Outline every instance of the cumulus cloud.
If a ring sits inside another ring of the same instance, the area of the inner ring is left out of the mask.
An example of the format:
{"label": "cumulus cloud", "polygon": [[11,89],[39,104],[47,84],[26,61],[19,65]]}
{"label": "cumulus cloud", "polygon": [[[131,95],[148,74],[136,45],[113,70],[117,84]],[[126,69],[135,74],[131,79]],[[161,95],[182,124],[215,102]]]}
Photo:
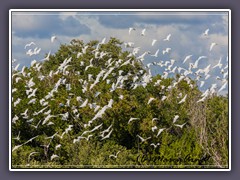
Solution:
{"label": "cumulus cloud", "polygon": [[[50,50],[53,54],[57,49],[60,43],[50,44],[50,38],[53,34],[57,35],[59,42],[64,43],[68,43],[72,39],[76,38],[87,42],[91,40],[101,40],[106,37],[107,41],[111,37],[115,37],[124,42],[134,42],[134,47],[141,47],[139,54],[140,55],[146,51],[150,51],[153,55],[159,48],[159,57],[156,58],[148,55],[144,61],[145,65],[150,62],[154,62],[164,61],[172,59],[176,59],[176,65],[181,65],[186,56],[192,54],[193,56],[189,62],[193,63],[201,56],[209,57],[199,63],[199,67],[203,68],[210,64],[215,65],[221,56],[225,60],[228,55],[228,16],[226,13],[216,12],[211,13],[209,12],[204,13],[194,12],[180,12],[176,13],[170,12],[115,12],[55,12],[54,14],[48,15],[39,14],[35,15],[31,14],[14,14],[12,17],[12,40],[13,54],[14,58],[19,59],[26,65],[31,63],[31,58],[24,58],[25,52],[23,48],[25,44],[34,40],[38,46],[42,48],[42,56]],[[170,53],[163,55],[162,52],[167,47],[171,48]],[[206,29],[209,29],[209,35],[206,39],[202,35]],[[209,49],[212,42],[218,43],[210,53]],[[160,69],[153,67],[154,74],[161,73]],[[129,35],[128,31],[130,26],[136,29]],[[146,36],[141,36],[141,31],[146,27]],[[170,41],[162,41],[169,34],[171,34]],[[215,81],[214,77],[210,77],[208,84]],[[153,47],[151,44],[153,39],[158,40]],[[211,72],[214,74],[219,73],[216,69]],[[183,67],[188,68],[188,63]],[[40,59],[41,57],[35,57]]]}
{"label": "cumulus cloud", "polygon": [[12,29],[15,33],[16,36],[25,38],[29,37],[40,38],[46,38],[54,34],[61,35],[65,35],[74,36],[82,34],[88,34],[90,31],[89,27],[88,29],[84,24],[82,24],[74,18],[72,16],[68,16],[62,19],[62,15],[55,14],[49,15],[33,14],[29,15],[23,14],[24,15],[18,14],[12,16]]}

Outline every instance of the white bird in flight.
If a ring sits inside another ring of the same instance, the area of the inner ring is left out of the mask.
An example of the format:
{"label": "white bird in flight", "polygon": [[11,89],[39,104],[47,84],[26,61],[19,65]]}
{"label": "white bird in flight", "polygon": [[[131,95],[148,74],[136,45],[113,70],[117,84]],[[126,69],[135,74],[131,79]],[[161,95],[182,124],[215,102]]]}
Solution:
{"label": "white bird in flight", "polygon": [[166,48],[166,49],[162,51],[163,55],[170,52],[171,48]]}
{"label": "white bird in flight", "polygon": [[217,67],[219,67],[221,69],[223,64],[221,62],[222,58],[221,56],[217,64],[211,68],[213,69]]}
{"label": "white bird in flight", "polygon": [[146,104],[149,104],[154,100],[156,99],[152,97],[148,100],[148,103]]}
{"label": "white bird in flight", "polygon": [[222,86],[218,91],[219,92],[223,90],[227,87],[228,82],[225,82]]}
{"label": "white bird in flight", "polygon": [[60,157],[58,155],[54,154],[50,157],[51,161],[54,159]]}
{"label": "white bird in flight", "polygon": [[184,97],[178,104],[184,103],[186,101],[187,93]]}
{"label": "white bird in flight", "polygon": [[173,118],[173,123],[174,123],[178,120],[179,116],[180,115],[175,115],[174,120]]}
{"label": "white bird in flight", "polygon": [[209,32],[209,29],[206,29],[203,34],[203,36],[208,36]]}
{"label": "white bird in flight", "polygon": [[113,128],[106,136],[101,139],[102,140],[109,138],[113,130]]}
{"label": "white bird in flight", "polygon": [[141,33],[141,36],[145,36],[145,33],[146,29],[143,29]]}
{"label": "white bird in flight", "polygon": [[46,61],[44,60],[49,61],[50,60],[51,50],[50,50],[46,57],[40,61]]}
{"label": "white bird in flight", "polygon": [[30,159],[32,155],[40,153],[38,152],[31,152],[28,157],[28,162],[30,162]]}
{"label": "white bird in flight", "polygon": [[173,124],[176,126],[181,128],[181,130],[186,123],[185,123],[180,125],[178,124]]}
{"label": "white bird in flight", "polygon": [[88,103],[88,99],[86,99],[80,107],[81,107],[81,108],[86,106]]}
{"label": "white bird in flight", "polygon": [[38,123],[36,124],[38,125],[32,125],[31,123],[31,126],[35,128],[36,129],[37,129],[41,121],[40,119]]}
{"label": "white bird in flight", "polygon": [[192,55],[187,55],[189,56],[186,56],[183,62],[184,63],[192,57]]}
{"label": "white bird in flight", "polygon": [[139,135],[136,136],[142,141],[140,142],[144,142],[148,140],[149,139],[151,139],[151,137],[148,137],[144,139],[144,138]]}
{"label": "white bird in flight", "polygon": [[160,129],[159,130],[156,136],[157,137],[167,128],[162,128]]}
{"label": "white bird in flight", "polygon": [[55,35],[51,37],[51,43],[53,43],[57,38]]}
{"label": "white bird in flight", "polygon": [[212,51],[213,47],[217,45],[217,43],[213,42],[212,44],[211,42],[210,49],[208,50]]}
{"label": "white bird in flight", "polygon": [[152,40],[152,44],[150,45],[154,46],[154,45],[157,41],[158,40],[154,39]]}
{"label": "white bird in flight", "polygon": [[150,56],[157,57],[158,57],[159,49],[154,53],[156,54]]}
{"label": "white bird in flight", "polygon": [[16,105],[20,103],[21,99],[19,97],[14,103],[14,107],[16,107]]}
{"label": "white bird in flight", "polygon": [[16,114],[12,120],[13,123],[17,123],[16,122],[19,118]]}
{"label": "white bird in flight", "polygon": [[110,158],[112,157],[116,159],[118,155],[120,152],[119,150],[116,154],[116,155],[113,154],[109,155],[109,159]]}
{"label": "white bird in flight", "polygon": [[155,143],[151,143],[150,146],[154,146],[152,147],[157,148],[157,146],[161,145],[159,144],[161,143],[153,144]]}
{"label": "white bird in flight", "polygon": [[131,31],[135,30],[134,31],[137,29],[130,27],[129,30],[129,35],[130,35]]}
{"label": "white bird in flight", "polygon": [[30,46],[33,45],[37,45],[33,42],[29,42],[31,43],[26,44],[24,48],[25,49]]}
{"label": "white bird in flight", "polygon": [[13,147],[12,152],[16,150],[22,146],[24,145],[22,144],[14,146],[14,149]]}
{"label": "white bird in flight", "polygon": [[135,120],[139,120],[141,118],[133,118],[131,117],[128,122],[128,125],[131,121]]}
{"label": "white bird in flight", "polygon": [[157,131],[157,126],[154,126],[151,128],[154,133],[156,129]]}
{"label": "white bird in flight", "polygon": [[168,36],[162,41],[169,41],[170,40],[171,34],[166,35]]}
{"label": "white bird in flight", "polygon": [[17,137],[13,138],[14,139],[19,141],[20,139],[20,130]]}

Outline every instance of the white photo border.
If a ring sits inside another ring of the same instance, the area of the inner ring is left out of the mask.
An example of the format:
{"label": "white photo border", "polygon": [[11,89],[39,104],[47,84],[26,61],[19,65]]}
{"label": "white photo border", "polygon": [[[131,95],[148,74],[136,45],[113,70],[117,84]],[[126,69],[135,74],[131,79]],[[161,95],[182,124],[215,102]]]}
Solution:
{"label": "white photo border", "polygon": [[[231,124],[231,9],[10,9],[9,12],[9,171],[231,171],[231,129],[232,131]],[[180,169],[142,169],[144,168],[138,169],[123,169],[125,168],[117,169],[100,168],[80,169],[66,169],[62,168],[56,169],[57,168],[47,169],[48,168],[36,169],[30,168],[20,169],[12,168],[12,153],[11,148],[12,150],[11,126],[12,112],[11,114],[12,109],[11,104],[12,94],[11,90],[12,80],[12,60],[11,62],[12,56],[12,13],[15,12],[71,12],[100,12],[98,13],[105,12],[217,12],[224,12],[228,13],[228,58],[229,56],[228,67],[229,76],[228,87],[229,100],[228,104],[229,124],[228,137],[229,135],[228,160],[228,168],[196,169],[186,169],[188,168]]]}

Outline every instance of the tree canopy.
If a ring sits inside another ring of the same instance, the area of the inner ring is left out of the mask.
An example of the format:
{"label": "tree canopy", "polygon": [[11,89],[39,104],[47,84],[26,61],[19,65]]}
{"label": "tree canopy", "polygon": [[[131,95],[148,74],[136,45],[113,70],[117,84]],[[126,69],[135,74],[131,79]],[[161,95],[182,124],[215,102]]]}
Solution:
{"label": "tree canopy", "polygon": [[228,97],[217,95],[214,91],[206,96],[199,89],[196,80],[179,73],[174,73],[166,78],[163,74],[152,76],[149,68],[144,66],[141,60],[128,49],[124,50],[122,41],[112,37],[107,43],[101,43],[92,40],[85,45],[83,41],[74,39],[70,44],[62,44],[56,53],[50,55],[48,60],[40,62],[33,61],[30,67],[25,67],[20,71],[12,71],[12,125],[11,129],[12,143],[12,167],[17,168],[129,168],[206,168],[213,167],[226,168],[228,164]]}

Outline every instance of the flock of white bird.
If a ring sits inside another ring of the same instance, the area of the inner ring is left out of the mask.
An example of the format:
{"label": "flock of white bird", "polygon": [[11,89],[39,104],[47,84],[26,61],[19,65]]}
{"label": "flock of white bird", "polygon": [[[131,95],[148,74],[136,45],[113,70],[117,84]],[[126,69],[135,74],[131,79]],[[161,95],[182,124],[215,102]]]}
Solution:
{"label": "flock of white bird", "polygon": [[[111,84],[110,93],[114,92],[117,88],[124,88],[124,81],[131,79],[133,81],[131,88],[135,89],[140,86],[146,87],[148,83],[152,81],[151,66],[157,66],[163,70],[162,78],[164,79],[176,74],[180,74],[179,78],[167,87],[161,84],[161,79],[156,82],[154,86],[160,86],[162,90],[168,91],[177,86],[180,81],[186,81],[191,88],[195,87],[192,83],[191,79],[197,80],[199,87],[203,87],[206,80],[211,76],[210,71],[218,69],[220,75],[216,77],[216,81],[222,82],[220,87],[215,83],[213,84],[204,91],[196,103],[203,102],[208,97],[215,93],[218,93],[226,89],[228,84],[228,59],[224,63],[221,56],[217,64],[209,64],[205,67],[199,69],[199,62],[207,60],[208,56],[200,56],[194,63],[190,63],[192,56],[191,53],[181,60],[183,65],[186,67],[188,62],[188,69],[175,65],[176,60],[172,59],[165,61],[159,60],[160,57],[171,53],[171,47],[167,47],[162,50],[162,55],[160,55],[160,49],[156,49],[154,53],[147,51],[140,54],[141,47],[134,47],[134,42],[125,42],[124,45],[131,53],[128,55],[127,60],[119,59],[112,59],[110,52],[100,52],[99,47],[107,42],[105,37],[97,46],[93,52],[94,58],[90,60],[88,65],[83,61],[78,65],[85,68],[86,72],[89,68],[94,68],[93,59],[109,59],[106,63],[106,68],[101,70],[95,79],[92,74],[88,74],[88,79],[79,79],[79,82],[82,86],[82,93],[89,91],[94,92],[94,98],[101,96],[101,92],[95,92],[95,88],[101,81],[106,81],[107,84]],[[34,112],[30,113],[28,108],[22,113],[12,115],[12,126],[20,121],[26,121],[32,128],[37,129],[41,126],[54,126],[54,122],[56,118],[61,118],[62,121],[69,121],[70,118],[78,119],[80,115],[78,109],[88,106],[92,109],[95,114],[93,117],[89,117],[89,121],[83,125],[84,131],[73,139],[73,143],[78,143],[83,140],[89,141],[94,135],[98,134],[102,141],[109,139],[114,131],[112,124],[105,129],[103,123],[93,126],[93,121],[95,125],[99,119],[103,118],[106,111],[114,106],[114,99],[109,99],[107,105],[101,106],[97,102],[91,102],[89,98],[84,99],[80,96],[76,96],[70,91],[74,85],[68,82],[68,76],[70,72],[69,68],[73,59],[72,57],[67,58],[61,63],[56,71],[52,71],[47,75],[42,75],[41,71],[42,67],[42,61],[49,61],[51,50],[44,59],[38,61],[34,60],[31,63],[31,67],[38,73],[38,77],[41,81],[48,77],[52,77],[56,75],[61,75],[50,91],[43,98],[39,99],[35,94],[41,90],[36,87],[37,84],[31,76],[31,73],[26,73],[26,68],[24,65],[22,69],[18,71],[20,63],[13,68],[12,80],[12,84],[25,83],[26,91],[26,97],[29,107],[36,105],[35,109],[39,109]],[[70,107],[71,111],[60,114],[53,114],[49,104],[58,92],[58,88],[62,85],[66,87],[66,91],[69,95],[65,102],[60,103],[58,107],[65,106]],[[46,152],[54,138],[62,138],[68,134],[73,129],[74,125],[70,124],[60,132],[53,132],[53,135],[45,138],[50,143],[42,145]],[[136,74],[127,73],[125,76],[120,68],[127,65],[135,67],[135,63],[145,64],[146,72],[142,70]],[[41,52],[41,48],[36,47],[31,49],[32,46],[36,46],[35,42],[31,42],[25,45],[26,55],[31,56],[37,55]],[[17,135],[12,137],[17,145],[12,148],[12,152],[25,145],[32,142],[37,136],[31,138],[24,143],[18,144],[21,139],[21,132],[19,131]],[[153,123],[159,119],[153,117],[152,122],[153,125],[151,129],[154,137],[159,137],[168,127],[158,127]],[[155,47],[157,42],[164,41],[166,43],[171,40],[172,35],[170,34],[163,39],[153,39],[150,46]],[[150,106],[153,101],[164,101],[169,97],[163,93],[161,99],[150,97],[146,104]],[[180,118],[177,113],[172,119],[172,124],[181,129],[185,126],[186,122],[182,124],[176,124]],[[62,145],[58,143],[55,147],[55,151],[50,158],[51,161],[60,157],[58,152]],[[14,109],[21,105],[22,100],[20,97],[12,98],[12,108]],[[180,93],[179,96],[179,104],[185,103],[189,95]],[[77,55],[77,59],[84,55],[88,50],[87,44]],[[132,121],[139,121],[140,117],[131,117],[130,119],[126,119],[127,125],[132,125]],[[149,141],[153,136],[144,137],[137,135],[141,142]],[[147,32],[144,28],[139,34],[139,38],[147,38]],[[213,51],[217,43],[212,42],[209,47],[209,54]],[[157,60],[146,65],[145,62],[148,56]],[[131,27],[128,32],[130,37],[132,33],[139,33],[136,29]],[[71,102],[74,96],[79,104],[78,106],[73,106]],[[120,150],[108,156],[110,158],[117,158]],[[38,152],[31,152],[28,157],[29,163],[32,156],[40,153]],[[34,118],[42,114],[43,119],[36,122]],[[209,28],[201,35],[205,37],[209,36]],[[51,36],[51,44],[57,40],[57,36]],[[150,146],[157,147],[160,145],[159,143],[151,142]],[[13,95],[19,90],[13,87],[12,93]],[[123,100],[124,96],[119,93],[119,100]],[[109,76],[116,77],[113,81]],[[23,82],[23,77],[28,80]],[[80,72],[73,72],[77,75]],[[136,57],[135,61],[132,57]],[[12,63],[16,63],[15,59]]]}

